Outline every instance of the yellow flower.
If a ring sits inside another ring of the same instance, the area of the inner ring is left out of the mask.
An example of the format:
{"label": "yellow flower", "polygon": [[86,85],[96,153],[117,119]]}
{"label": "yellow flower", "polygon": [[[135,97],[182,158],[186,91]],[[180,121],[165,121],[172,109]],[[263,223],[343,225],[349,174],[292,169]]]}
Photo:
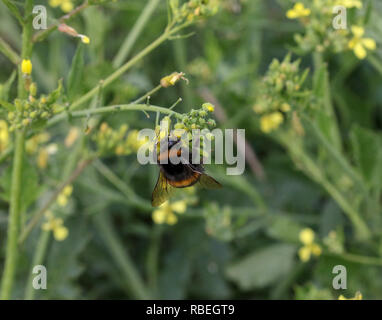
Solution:
{"label": "yellow flower", "polygon": [[30,60],[28,59],[23,59],[22,62],[21,67],[22,73],[29,75],[31,74],[32,70],[32,64]]}
{"label": "yellow flower", "polygon": [[346,298],[342,295],[341,294],[338,298],[338,300],[362,300],[363,298],[362,294],[361,294],[358,290],[353,298]]}
{"label": "yellow flower", "polygon": [[44,169],[46,168],[48,163],[49,155],[47,148],[41,148],[39,151],[39,153],[37,159],[37,166],[42,169]]}
{"label": "yellow flower", "polygon": [[61,10],[66,13],[71,11],[72,10],[74,6],[72,2],[72,0],[49,0],[49,5],[52,7],[56,7],[60,6]]}
{"label": "yellow flower", "polygon": [[299,248],[298,254],[301,261],[306,262],[310,260],[311,254],[311,250],[306,246]]}
{"label": "yellow flower", "polygon": [[279,112],[273,112],[273,113],[266,115],[262,116],[260,120],[260,123],[261,129],[264,133],[268,133],[278,128],[283,121],[283,117],[281,113]]}
{"label": "yellow flower", "polygon": [[204,103],[202,106],[202,108],[209,112],[214,112],[215,108],[214,105],[213,105],[210,103]]}
{"label": "yellow flower", "polygon": [[65,207],[67,205],[68,201],[68,199],[72,193],[73,189],[72,185],[67,185],[59,195],[57,198],[57,202],[61,207]]}
{"label": "yellow flower", "polygon": [[69,132],[65,139],[65,146],[68,148],[72,146],[73,144],[77,139],[79,135],[80,131],[77,127],[74,127],[70,128]]}
{"label": "yellow flower", "polygon": [[300,241],[305,245],[309,245],[313,243],[315,235],[313,230],[309,228],[305,228],[300,232],[299,237]]}
{"label": "yellow flower", "polygon": [[6,121],[2,120],[0,120],[0,152],[4,151],[8,147],[9,143],[9,134],[8,125]]}
{"label": "yellow flower", "polygon": [[49,210],[46,215],[48,221],[46,222],[42,225],[42,229],[45,231],[53,231],[54,238],[58,241],[62,241],[66,239],[68,235],[69,231],[68,230],[63,224],[63,219],[59,218],[55,218],[52,213]]}
{"label": "yellow flower", "polygon": [[359,0],[339,0],[334,4],[343,6],[347,8],[356,8],[361,9],[363,5],[361,1]]}
{"label": "yellow flower", "polygon": [[31,154],[37,152],[39,145],[45,143],[50,140],[50,136],[49,133],[45,132],[41,132],[43,133],[38,134],[27,140],[26,147],[26,151]]}
{"label": "yellow flower", "polygon": [[298,254],[301,261],[306,262],[310,260],[311,256],[312,255],[317,256],[321,255],[322,251],[321,247],[318,244],[314,243],[314,239],[315,235],[313,230],[309,228],[306,228],[300,231],[299,238],[301,242],[302,242],[304,246],[299,249]]}
{"label": "yellow flower", "polygon": [[281,106],[281,111],[285,112],[289,112],[291,109],[290,105],[287,103],[283,103]]}
{"label": "yellow flower", "polygon": [[135,152],[137,152],[141,146],[145,144],[147,141],[147,139],[138,139],[139,131],[137,130],[133,130],[129,132],[129,133],[126,140],[126,145],[127,147]]}
{"label": "yellow flower", "polygon": [[185,212],[187,208],[187,204],[184,200],[182,201],[177,201],[173,203],[171,203],[167,201],[161,205],[158,209],[154,210],[152,216],[153,221],[157,224],[161,224],[166,223],[170,225],[174,225],[177,221],[178,219],[176,214],[175,213],[181,214]]}
{"label": "yellow flower", "polygon": [[90,42],[90,38],[85,35],[81,35],[80,33],[79,37],[80,37],[82,42],[85,44],[89,44]]}
{"label": "yellow flower", "polygon": [[57,241],[62,241],[66,239],[68,235],[68,229],[64,226],[60,226],[56,228],[53,231],[54,236]]}
{"label": "yellow flower", "polygon": [[299,2],[297,2],[292,9],[288,10],[286,16],[290,19],[294,19],[308,16],[311,14],[311,10],[307,8],[305,8],[303,3]]}
{"label": "yellow flower", "polygon": [[74,5],[73,4],[71,1],[72,0],[63,0],[61,6],[61,10],[66,13],[71,12],[69,11],[73,10]]}
{"label": "yellow flower", "polygon": [[62,0],[49,0],[49,5],[52,7],[57,7],[61,4]]}
{"label": "yellow flower", "polygon": [[355,26],[352,27],[353,38],[349,41],[348,45],[349,49],[353,50],[354,54],[360,59],[364,59],[367,55],[367,53],[366,49],[371,50],[375,50],[376,48],[376,43],[374,39],[370,38],[363,38],[365,31],[363,27]]}
{"label": "yellow flower", "polygon": [[173,73],[167,76],[163,77],[160,81],[161,86],[165,88],[175,85],[180,79],[184,80],[187,82],[189,81],[184,77],[185,75],[185,73],[181,72],[173,72]]}

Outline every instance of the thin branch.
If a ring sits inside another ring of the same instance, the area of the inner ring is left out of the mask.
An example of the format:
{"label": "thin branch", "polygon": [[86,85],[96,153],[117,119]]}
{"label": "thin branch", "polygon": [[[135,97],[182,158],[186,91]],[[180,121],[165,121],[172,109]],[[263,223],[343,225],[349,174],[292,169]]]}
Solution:
{"label": "thin branch", "polygon": [[148,92],[144,95],[139,98],[131,103],[132,104],[137,104],[145,100],[150,97],[155,93],[161,89],[162,87],[163,86],[159,84],[159,85],[154,88]]}
{"label": "thin branch", "polygon": [[19,244],[23,243],[36,224],[37,224],[44,215],[47,210],[54,204],[57,198],[61,193],[66,186],[72,184],[89,164],[95,159],[93,158],[89,158],[80,162],[77,167],[69,177],[69,178],[60,185],[52,195],[46,203],[32,218],[24,229],[19,239]]}
{"label": "thin branch", "polygon": [[138,18],[133,27],[126,38],[115,57],[113,61],[113,67],[117,68],[121,66],[123,62],[130,53],[133,46],[136,41],[143,30],[145,25],[149,20],[152,15],[159,4],[161,0],[149,0],[146,5],[141,14]]}
{"label": "thin branch", "polygon": [[46,29],[39,32],[34,35],[32,39],[33,42],[38,42],[43,40],[50,34],[57,29],[59,25],[68,21],[74,17],[89,6],[88,0],[85,0],[81,5],[77,7],[67,14],[58,19],[58,22],[50,26]]}
{"label": "thin branch", "polygon": [[5,42],[1,37],[0,39],[0,52],[2,52],[10,61],[16,65],[20,63],[21,59],[19,55],[11,48],[9,44]]}
{"label": "thin branch", "polygon": [[[107,106],[94,109],[87,109],[68,113],[71,118],[78,118],[87,117],[92,115],[101,114],[114,113],[124,111],[139,111],[158,112],[166,114],[173,115],[181,119],[181,114],[171,110],[167,108],[151,105],[141,104],[127,104],[125,105],[119,105]],[[65,119],[68,115],[64,112],[54,117],[48,121],[48,126],[52,126],[60,121]]]}
{"label": "thin branch", "polygon": [[[106,78],[103,83],[104,87],[108,86],[122,75],[136,63],[164,42],[170,37],[177,32],[189,26],[192,22],[187,22],[175,27],[171,23],[166,29],[162,35],[160,36],[132,58]],[[78,99],[70,105],[69,109],[70,111],[78,109],[82,104],[86,102],[94,96],[98,91],[98,85],[92,89]]]}
{"label": "thin branch", "polygon": [[24,20],[20,13],[19,9],[10,1],[8,0],[2,0],[2,1],[12,13],[14,15],[21,25],[24,25]]}

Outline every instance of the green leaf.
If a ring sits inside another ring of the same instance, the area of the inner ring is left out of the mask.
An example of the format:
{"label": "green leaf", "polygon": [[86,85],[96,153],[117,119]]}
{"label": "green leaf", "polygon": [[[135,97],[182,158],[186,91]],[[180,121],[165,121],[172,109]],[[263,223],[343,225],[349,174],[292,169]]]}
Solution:
{"label": "green leaf", "polygon": [[332,141],[332,139],[334,132],[336,124],[334,122],[332,117],[321,111],[317,111],[315,114],[315,121],[318,128],[322,134],[328,141]]}
{"label": "green leaf", "polygon": [[12,111],[14,110],[14,106],[10,103],[6,101],[2,100],[0,100],[0,106],[4,107],[4,108],[8,110],[6,111]]}
{"label": "green leaf", "polygon": [[7,0],[3,0],[3,2],[8,8],[11,12],[17,19],[20,23],[22,25],[24,24],[24,20],[21,15],[19,10],[16,5],[11,2],[13,1]]}
{"label": "green leaf", "polygon": [[50,93],[47,98],[47,104],[49,105],[54,103],[60,98],[62,91],[62,79],[59,79],[57,88]]}
{"label": "green leaf", "polygon": [[257,250],[239,261],[229,266],[226,270],[227,276],[239,286],[243,290],[251,290],[257,288],[263,288],[268,286],[280,279],[290,272],[294,264],[294,259],[296,248],[294,245],[286,244],[274,244],[263,249]]}
{"label": "green leaf", "polygon": [[80,41],[79,43],[76,52],[73,58],[71,68],[69,74],[67,88],[68,86],[68,95],[70,101],[75,95],[78,91],[82,78],[84,64],[83,49],[83,45]]}
{"label": "green leaf", "polygon": [[376,183],[380,183],[382,179],[382,169],[381,165],[382,161],[382,145],[380,137],[376,134],[370,130],[361,127],[355,124],[352,128],[350,135],[354,157],[360,172],[366,182],[370,185]]}
{"label": "green leaf", "polygon": [[0,85],[0,100],[7,101],[8,101],[9,96],[9,92],[12,85],[16,77],[16,71],[13,71],[11,75],[7,81],[3,84]]}
{"label": "green leaf", "polygon": [[268,235],[276,239],[282,240],[286,242],[290,242],[299,243],[299,234],[303,227],[292,219],[288,217],[284,216],[275,216],[271,218],[271,222],[269,226],[266,231],[267,231]]}

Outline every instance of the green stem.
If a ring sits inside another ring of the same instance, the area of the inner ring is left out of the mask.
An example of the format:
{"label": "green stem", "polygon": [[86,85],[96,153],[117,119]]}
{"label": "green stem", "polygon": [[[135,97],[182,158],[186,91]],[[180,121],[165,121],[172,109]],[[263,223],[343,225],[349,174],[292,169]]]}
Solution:
{"label": "green stem", "polygon": [[334,111],[334,107],[332,102],[331,93],[330,82],[326,64],[324,63],[322,53],[316,51],[313,55],[313,61],[316,74],[317,73],[321,72],[324,67],[324,75],[323,84],[324,88],[323,97],[323,108],[330,117],[332,117],[334,125],[332,135],[333,141],[337,148],[341,150],[342,149],[341,136],[339,131],[337,118]]}
{"label": "green stem", "polygon": [[160,2],[160,0],[149,0],[146,5],[141,14],[123,43],[114,59],[113,64],[113,68],[119,68],[123,62],[129,54],[134,44],[141,33],[144,27],[149,20],[152,15]]}
{"label": "green stem", "polygon": [[111,183],[121,192],[127,197],[129,201],[137,207],[141,209],[146,211],[150,211],[153,209],[150,203],[146,201],[137,195],[135,193],[131,188],[112,171],[98,159],[92,164],[97,170],[100,173]]}
{"label": "green stem", "polygon": [[230,186],[248,195],[256,207],[262,211],[265,215],[268,211],[268,208],[262,196],[257,190],[255,186],[248,182],[244,176],[228,176],[220,171],[214,170],[213,174],[219,182],[220,181],[223,185]]}
{"label": "green stem", "polygon": [[[40,235],[37,244],[30,270],[30,272],[26,286],[25,291],[25,300],[33,300],[36,292],[32,285],[33,280],[33,276],[32,271],[34,266],[43,264],[44,260],[47,250],[50,238],[50,231],[45,231],[40,228]],[[75,168],[81,154],[83,143],[84,138],[84,134],[82,132],[82,138],[76,145],[74,151],[69,154],[66,162],[64,167],[62,171],[62,181],[64,181],[70,176],[72,172]]]}
{"label": "green stem", "polygon": [[2,52],[10,61],[16,65],[20,63],[21,59],[19,55],[10,47],[8,43],[6,43],[1,37],[0,39],[0,52]]}
{"label": "green stem", "polygon": [[[105,79],[104,78],[103,87],[107,86],[118,78],[130,68],[138,61],[148,54],[150,52],[157,47],[167,39],[169,35],[168,33],[164,33],[158,38],[148,46],[118,69]],[[86,102],[98,92],[98,85],[92,89],[78,99],[74,102],[72,104],[69,108],[69,110],[75,110],[79,108],[82,104]]]}
{"label": "green stem", "polygon": [[152,95],[158,91],[162,88],[162,84],[161,86],[160,84],[145,94],[141,97],[130,103],[133,104],[137,104],[152,96]]}
{"label": "green stem", "polygon": [[[25,141],[25,131],[22,129],[16,131],[15,136],[15,145],[13,161],[12,175],[10,197],[10,204],[8,228],[7,241],[5,259],[5,264],[2,278],[1,299],[10,299],[16,271],[17,267],[18,251],[18,239],[20,226],[21,206],[21,191],[22,175]],[[24,8],[25,10],[25,23],[23,24],[22,43],[22,58],[30,58],[32,47],[30,39],[32,32],[32,18],[33,0],[26,0]],[[21,66],[19,66],[18,91],[18,97],[24,100],[27,94],[25,87],[24,80],[21,71]]]}
{"label": "green stem", "polygon": [[20,244],[22,244],[36,225],[44,215],[47,210],[54,204],[58,196],[59,196],[66,186],[72,184],[89,164],[95,159],[91,157],[79,162],[76,168],[73,172],[55,191],[48,200],[43,207],[34,214],[25,228],[23,229],[19,240]]}
{"label": "green stem", "polygon": [[130,289],[129,290],[135,299],[149,299],[149,294],[142,279],[128,253],[125,245],[123,245],[116,232],[108,217],[104,214],[100,213],[100,214],[95,215],[94,221],[99,233],[104,240],[108,250],[115,262],[121,270],[125,277],[126,286]]}
{"label": "green stem", "polygon": [[[122,111],[141,111],[158,112],[166,114],[173,115],[179,118],[181,117],[181,114],[167,108],[152,105],[142,104],[128,104],[124,105],[117,105],[102,107],[94,109],[89,109],[72,112],[70,112],[70,118],[78,118],[87,117],[93,115],[101,114],[114,113]],[[67,118],[67,113],[61,113],[48,121],[48,126],[51,126]]]}
{"label": "green stem", "polygon": [[342,253],[338,254],[329,252],[324,252],[323,255],[338,257],[351,262],[368,265],[382,266],[382,259],[380,258],[374,257],[364,256],[348,253]]}
{"label": "green stem", "polygon": [[333,147],[333,146],[325,137],[314,122],[308,117],[302,114],[302,119],[312,128],[312,132],[324,148],[332,157],[338,164],[351,178],[367,197],[367,189],[363,180],[355,170],[351,166],[348,162],[342,155],[339,150]]}
{"label": "green stem", "polygon": [[41,231],[36,248],[32,262],[31,268],[30,269],[25,292],[25,299],[28,300],[32,300],[34,299],[36,290],[33,287],[33,278],[34,276],[32,272],[34,267],[34,266],[43,264],[45,255],[46,253],[49,242],[50,236],[50,231],[46,231],[42,230]]}
{"label": "green stem", "polygon": [[[160,45],[171,37],[170,36],[189,25],[189,23],[185,23],[179,26],[175,27],[171,25],[167,28],[166,28],[165,32],[154,41],[114,72],[106,78],[103,82],[103,87],[107,86],[117,79],[129,69],[136,63]],[[78,99],[70,105],[69,110],[75,110],[79,108],[82,104],[86,102],[98,92],[98,85],[92,89]]]}
{"label": "green stem", "polygon": [[147,253],[146,268],[148,285],[150,289],[154,296],[158,295],[157,294],[158,267],[159,263],[160,253],[160,248],[163,229],[162,226],[154,224],[151,234],[150,245]]}
{"label": "green stem", "polygon": [[[187,60],[187,51],[184,42],[185,41],[181,39],[173,42],[174,51],[176,64],[179,69],[179,71],[184,71],[186,70]],[[181,82],[181,86],[182,94],[186,103],[186,105],[190,106],[194,106],[193,99],[193,95],[190,88],[185,82]]]}
{"label": "green stem", "polygon": [[357,236],[361,239],[364,240],[370,237],[370,231],[367,225],[362,219],[359,214],[336,187],[326,178],[323,172],[303,149],[299,145],[295,144],[290,144],[290,138],[281,136],[279,136],[279,139],[284,146],[290,153],[297,163],[301,162],[305,168],[305,172],[310,175],[312,179],[323,186],[323,187],[337,203],[345,213],[348,217],[352,223],[356,231]]}
{"label": "green stem", "polygon": [[18,253],[18,238],[20,222],[21,187],[22,167],[24,149],[25,135],[24,131],[17,131],[16,134],[15,149],[13,162],[12,179],[11,186],[10,207],[8,229],[8,233],[5,260],[5,265],[2,278],[1,299],[10,299],[16,270]]}

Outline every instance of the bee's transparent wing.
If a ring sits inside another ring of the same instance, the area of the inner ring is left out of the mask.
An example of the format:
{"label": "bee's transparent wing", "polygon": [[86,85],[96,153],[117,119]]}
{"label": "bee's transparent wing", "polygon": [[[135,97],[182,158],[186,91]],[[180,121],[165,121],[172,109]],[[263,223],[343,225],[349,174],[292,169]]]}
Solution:
{"label": "bee's transparent wing", "polygon": [[163,173],[160,171],[157,182],[152,194],[152,205],[153,207],[157,207],[164,203],[166,201],[167,201],[174,191],[174,188],[168,184],[167,180]]}
{"label": "bee's transparent wing", "polygon": [[210,176],[204,173],[204,169],[202,165],[188,165],[188,166],[191,170],[200,174],[199,181],[198,179],[198,184],[202,187],[208,189],[218,189],[222,188],[222,185],[220,183]]}
{"label": "bee's transparent wing", "polygon": [[208,189],[218,189],[222,188],[222,185],[220,183],[210,176],[204,173],[202,173],[198,181],[201,186]]}

